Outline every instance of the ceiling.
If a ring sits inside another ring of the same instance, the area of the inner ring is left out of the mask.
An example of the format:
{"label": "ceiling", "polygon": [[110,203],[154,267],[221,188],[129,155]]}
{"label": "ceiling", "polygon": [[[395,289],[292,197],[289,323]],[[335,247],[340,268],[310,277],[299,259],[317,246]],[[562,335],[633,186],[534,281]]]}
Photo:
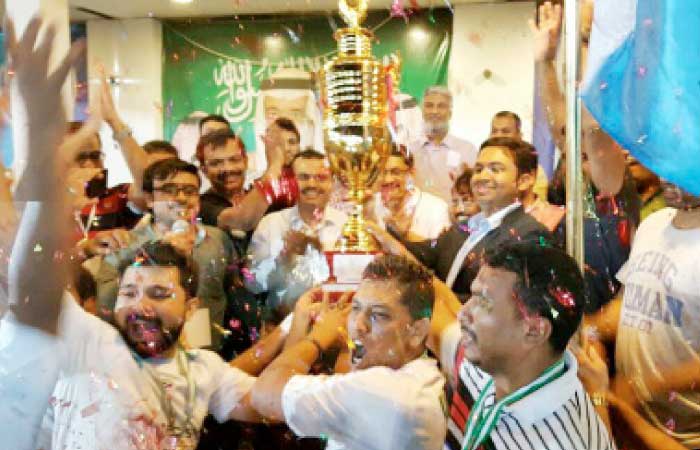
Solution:
{"label": "ceiling", "polygon": [[[338,0],[194,0],[188,4],[180,4],[172,0],[68,0],[71,8],[71,20],[80,21],[101,18],[116,18],[121,19],[147,17],[167,18],[184,17],[211,17],[230,16],[238,14],[293,13],[338,10]],[[440,7],[451,5],[470,3],[501,3],[509,0],[403,0],[404,5],[408,7],[415,1],[421,8]],[[370,0],[370,7],[374,9],[390,8],[392,3],[399,0]]]}

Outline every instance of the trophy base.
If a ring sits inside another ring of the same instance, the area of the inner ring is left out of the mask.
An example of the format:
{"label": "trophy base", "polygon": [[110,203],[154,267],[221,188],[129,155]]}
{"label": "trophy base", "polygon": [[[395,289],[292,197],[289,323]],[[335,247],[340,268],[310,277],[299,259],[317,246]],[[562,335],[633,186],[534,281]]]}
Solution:
{"label": "trophy base", "polygon": [[348,252],[335,250],[326,252],[325,253],[328,264],[330,276],[327,281],[323,283],[322,290],[331,293],[332,300],[337,300],[333,294],[336,293],[338,297],[344,292],[355,291],[361,282],[363,272],[366,267],[380,252],[374,251],[368,251]]}

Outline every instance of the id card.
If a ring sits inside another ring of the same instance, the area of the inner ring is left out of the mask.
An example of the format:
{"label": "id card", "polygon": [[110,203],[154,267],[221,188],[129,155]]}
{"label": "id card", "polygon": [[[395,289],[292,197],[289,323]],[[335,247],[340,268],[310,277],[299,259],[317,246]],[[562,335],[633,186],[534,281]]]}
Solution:
{"label": "id card", "polygon": [[194,312],[186,322],[184,326],[184,331],[187,342],[191,347],[196,348],[209,347],[212,345],[211,326],[210,313],[208,308],[199,308]]}

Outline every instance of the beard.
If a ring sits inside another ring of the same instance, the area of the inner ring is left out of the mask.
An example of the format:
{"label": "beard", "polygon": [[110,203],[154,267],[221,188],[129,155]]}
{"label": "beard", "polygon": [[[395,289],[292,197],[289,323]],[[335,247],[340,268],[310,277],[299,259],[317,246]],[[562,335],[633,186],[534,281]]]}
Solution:
{"label": "beard", "polygon": [[128,316],[124,328],[120,327],[119,331],[129,347],[141,357],[146,358],[156,357],[161,355],[175,345],[178,341],[181,333],[184,326],[184,322],[177,326],[168,328],[164,326],[161,319],[157,317],[147,317],[141,314],[133,313]]}
{"label": "beard", "polygon": [[424,121],[424,133],[429,136],[438,134],[445,133],[449,130],[449,122],[445,121],[446,122],[432,122]]}

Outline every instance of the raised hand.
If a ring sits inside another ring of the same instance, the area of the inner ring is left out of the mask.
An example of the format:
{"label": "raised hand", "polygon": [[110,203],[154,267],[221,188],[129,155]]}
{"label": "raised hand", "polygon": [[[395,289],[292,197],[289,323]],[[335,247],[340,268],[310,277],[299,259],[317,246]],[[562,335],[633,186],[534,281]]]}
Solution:
{"label": "raised hand", "polygon": [[100,80],[99,99],[96,104],[103,118],[112,129],[118,128],[122,123],[116,108],[108,81],[104,66],[100,65],[98,68],[98,72],[100,76]]}
{"label": "raised hand", "polygon": [[[7,19],[4,29],[6,34],[5,42],[11,81],[11,92],[16,101],[15,119],[25,117],[27,121],[13,130],[21,135],[18,141],[22,143],[16,150],[18,154],[26,155],[27,165],[15,192],[16,201],[27,201],[18,228],[12,251],[13,256],[8,266],[8,299],[15,315],[22,323],[54,332],[67,276],[66,264],[55,264],[55,257],[66,254],[69,248],[70,224],[71,220],[65,183],[67,161],[57,151],[61,137],[65,132],[65,115],[61,101],[61,89],[71,68],[79,58],[84,48],[83,42],[72,45],[70,51],[59,60],[57,68],[51,73],[48,66],[56,32],[55,26],[49,25],[42,39],[37,44],[37,37],[43,21],[34,17],[18,41],[13,22]],[[40,283],[35,282],[37,274],[42,274]],[[41,243],[41,252],[36,251],[36,243]]]}
{"label": "raised hand", "polygon": [[577,359],[579,364],[578,373],[579,378],[589,394],[596,393],[607,393],[610,383],[607,364],[599,354],[593,345],[587,345],[584,347],[572,348],[573,352]]}
{"label": "raised hand", "polygon": [[284,163],[284,151],[282,143],[282,139],[281,130],[276,126],[270,126],[267,131],[262,137],[265,147],[265,153],[268,167],[267,174],[270,178],[277,178]]}
{"label": "raised hand", "polygon": [[84,49],[84,45],[82,41],[73,45],[67,55],[62,59],[53,73],[49,73],[49,61],[57,28],[49,23],[43,37],[37,46],[37,37],[43,21],[35,16],[28,24],[21,38],[17,40],[13,23],[10,19],[5,22],[6,38],[6,48],[8,56],[10,72],[12,76],[12,93],[20,96],[23,102],[27,106],[26,111],[31,123],[46,125],[52,121],[46,121],[46,117],[54,117],[59,110],[63,119],[64,113],[61,104],[61,88],[65,81],[71,68],[77,61]]}
{"label": "raised hand", "polygon": [[556,57],[557,50],[561,34],[562,15],[561,4],[554,5],[550,2],[546,2],[539,7],[538,13],[539,23],[534,20],[529,20],[529,25],[533,35],[534,41],[534,54],[536,62],[551,61]]}

